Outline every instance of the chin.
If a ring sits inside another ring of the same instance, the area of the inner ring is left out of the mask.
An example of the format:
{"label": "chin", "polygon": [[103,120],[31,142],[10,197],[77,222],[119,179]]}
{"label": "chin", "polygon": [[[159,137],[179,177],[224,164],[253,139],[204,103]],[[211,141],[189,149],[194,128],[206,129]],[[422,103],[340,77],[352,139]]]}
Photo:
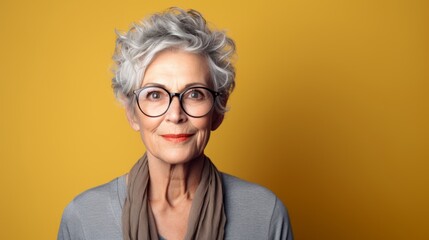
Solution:
{"label": "chin", "polygon": [[197,158],[202,154],[200,153],[201,154],[194,153],[196,154],[185,153],[181,151],[169,150],[168,150],[163,153],[159,154],[152,154],[154,157],[165,163],[173,165],[181,164],[185,164],[190,162]]}

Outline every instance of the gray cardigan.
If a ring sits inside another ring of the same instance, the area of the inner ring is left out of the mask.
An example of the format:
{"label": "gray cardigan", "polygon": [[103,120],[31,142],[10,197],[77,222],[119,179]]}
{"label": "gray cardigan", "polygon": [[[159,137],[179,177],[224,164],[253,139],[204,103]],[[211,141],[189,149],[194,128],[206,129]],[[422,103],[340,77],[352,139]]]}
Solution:
{"label": "gray cardigan", "polygon": [[[287,211],[281,201],[269,190],[261,186],[244,181],[230,175],[222,174],[225,210],[227,219],[225,231],[225,240],[248,240],[252,239],[259,240],[293,240],[293,236]],[[62,218],[58,235],[58,240],[122,240],[122,233],[121,222],[122,208],[126,194],[126,188],[125,177],[121,176],[108,183],[86,191],[76,197],[65,209]]]}

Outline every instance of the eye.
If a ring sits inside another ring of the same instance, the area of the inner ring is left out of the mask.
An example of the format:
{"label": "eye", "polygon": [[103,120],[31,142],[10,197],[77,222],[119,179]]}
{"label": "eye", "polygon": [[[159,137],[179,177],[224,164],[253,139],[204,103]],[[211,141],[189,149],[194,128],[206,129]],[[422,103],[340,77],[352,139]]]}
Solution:
{"label": "eye", "polygon": [[206,89],[202,88],[194,88],[190,89],[186,92],[184,97],[185,101],[190,101],[199,102],[206,101],[208,98],[208,93]]}
{"label": "eye", "polygon": [[186,97],[193,100],[204,100],[206,97],[203,89],[191,89],[187,92]]}
{"label": "eye", "polygon": [[160,99],[161,97],[161,93],[158,91],[152,91],[148,93],[147,96],[148,99]]}
{"label": "eye", "polygon": [[140,100],[154,102],[166,100],[164,99],[168,98],[168,96],[166,92],[161,89],[157,88],[153,87],[155,88],[148,88],[142,91],[140,96]]}

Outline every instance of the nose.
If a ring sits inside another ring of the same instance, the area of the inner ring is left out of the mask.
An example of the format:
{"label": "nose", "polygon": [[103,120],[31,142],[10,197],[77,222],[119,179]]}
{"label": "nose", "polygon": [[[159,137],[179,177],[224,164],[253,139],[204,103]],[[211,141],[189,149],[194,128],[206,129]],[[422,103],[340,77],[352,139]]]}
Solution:
{"label": "nose", "polygon": [[172,122],[175,123],[181,123],[185,121],[186,121],[187,116],[185,112],[183,110],[180,103],[179,96],[173,96],[169,108],[166,113],[166,121]]}

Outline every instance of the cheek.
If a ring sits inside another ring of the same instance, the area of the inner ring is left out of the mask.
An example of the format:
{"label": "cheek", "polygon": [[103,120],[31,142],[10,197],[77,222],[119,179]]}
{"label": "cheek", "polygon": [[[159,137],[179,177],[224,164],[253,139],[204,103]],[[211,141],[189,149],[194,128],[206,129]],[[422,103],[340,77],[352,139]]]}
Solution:
{"label": "cheek", "polygon": [[145,145],[147,144],[151,144],[154,137],[156,137],[155,133],[160,124],[161,120],[160,120],[156,118],[151,118],[144,116],[140,116],[139,122],[140,130],[140,134],[143,141]]}
{"label": "cheek", "polygon": [[211,117],[206,117],[193,119],[192,124],[193,126],[203,132],[210,132],[211,130],[212,121],[212,117],[210,116]]}
{"label": "cheek", "polygon": [[211,128],[211,118],[206,118],[208,119],[202,118],[201,119],[197,119],[194,121],[193,122],[194,127],[198,129],[199,133],[199,144],[205,146],[210,136]]}

